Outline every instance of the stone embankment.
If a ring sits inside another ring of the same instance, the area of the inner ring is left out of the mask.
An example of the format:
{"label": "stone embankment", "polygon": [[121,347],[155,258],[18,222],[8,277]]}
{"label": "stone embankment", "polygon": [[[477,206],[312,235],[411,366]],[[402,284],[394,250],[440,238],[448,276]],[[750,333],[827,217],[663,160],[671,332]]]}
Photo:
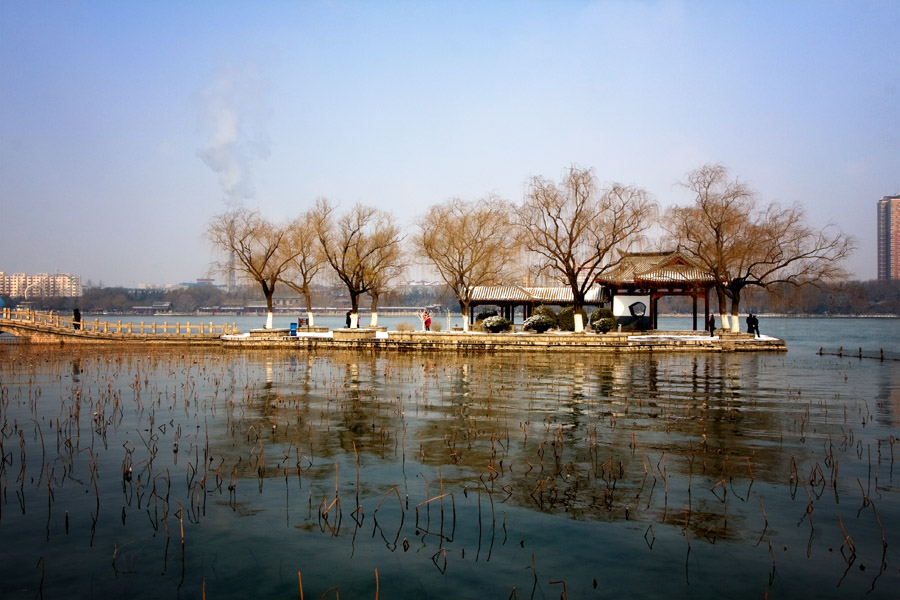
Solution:
{"label": "stone embankment", "polygon": [[557,332],[540,334],[527,333],[401,332],[372,329],[342,329],[329,332],[301,333],[292,337],[287,330],[255,330],[247,334],[223,336],[223,343],[226,348],[271,348],[312,350],[341,348],[380,351],[445,351],[468,352],[503,351],[570,351],[574,352],[597,351],[630,352],[667,351],[735,352],[787,351],[784,340],[766,336],[757,338],[751,335],[721,331],[715,336],[692,331],[612,332],[606,334]]}
{"label": "stone embankment", "polygon": [[233,325],[129,323],[79,322],[53,315],[4,310],[0,318],[0,331],[14,335],[24,342],[66,344],[90,344],[191,345],[216,346],[232,349],[264,349],[271,348],[313,351],[320,349],[333,349],[377,351],[441,351],[464,352],[518,351],[625,352],[736,352],[787,351],[783,340],[766,336],[755,338],[750,335],[721,330],[714,337],[699,331],[670,331],[587,333],[551,332],[541,334],[522,332],[515,333],[388,331],[382,328],[341,329],[331,330],[320,327],[302,328],[293,335],[289,329],[255,330],[248,333],[237,333]]}

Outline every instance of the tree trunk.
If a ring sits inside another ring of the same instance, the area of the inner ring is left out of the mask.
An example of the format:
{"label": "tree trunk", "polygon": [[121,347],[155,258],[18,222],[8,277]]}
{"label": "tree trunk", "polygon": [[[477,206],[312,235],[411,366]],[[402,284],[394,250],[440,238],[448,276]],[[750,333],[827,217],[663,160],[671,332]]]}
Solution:
{"label": "tree trunk", "polygon": [[266,285],[263,285],[263,290],[265,295],[267,310],[267,316],[266,320],[265,329],[273,329],[273,301],[274,289]]}
{"label": "tree trunk", "polygon": [[729,329],[729,322],[727,310],[726,298],[724,293],[720,289],[716,288],[717,295],[719,308],[719,312],[721,317],[721,329]]}
{"label": "tree trunk", "polygon": [[584,325],[582,313],[582,308],[577,301],[574,305],[574,311],[573,315],[574,319],[574,333],[584,333]]}
{"label": "tree trunk", "polygon": [[469,311],[470,303],[467,301],[459,300],[461,310],[463,319],[463,332],[465,333],[469,332]]}
{"label": "tree trunk", "polygon": [[308,285],[303,285],[303,294],[305,298],[307,315],[308,319],[308,327],[314,327],[314,321],[311,303],[311,296],[310,291]]}
{"label": "tree trunk", "polygon": [[377,316],[378,295],[370,293],[372,298],[371,311],[370,323],[370,327],[377,327],[378,315]]}
{"label": "tree trunk", "polygon": [[732,296],[731,308],[732,324],[732,332],[737,333],[741,333],[740,324],[739,314],[740,298],[740,294],[738,293]]}
{"label": "tree trunk", "polygon": [[351,329],[358,328],[359,318],[358,310],[359,304],[359,299],[360,293],[351,291],[350,293],[351,307],[351,316],[350,314],[351,322],[350,327]]}

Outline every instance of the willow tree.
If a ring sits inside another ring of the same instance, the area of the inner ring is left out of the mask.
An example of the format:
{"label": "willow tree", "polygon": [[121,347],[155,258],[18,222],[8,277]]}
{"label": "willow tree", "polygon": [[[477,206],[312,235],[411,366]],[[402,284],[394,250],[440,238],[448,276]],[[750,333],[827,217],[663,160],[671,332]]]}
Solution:
{"label": "willow tree", "polygon": [[742,293],[749,285],[771,290],[786,284],[796,286],[813,285],[847,277],[842,263],[854,250],[854,240],[832,225],[814,227],[807,223],[804,208],[798,204],[785,207],[775,202],[761,207],[755,192],[737,179],[731,180],[728,169],[721,165],[707,164],[689,173],[682,185],[695,196],[691,205],[670,207],[663,222],[663,226],[686,254],[707,270],[715,278],[724,328],[729,326],[726,299],[730,301],[731,330],[740,331],[739,315]]}
{"label": "willow tree", "polygon": [[208,226],[206,234],[214,246],[223,252],[228,259],[215,263],[214,268],[222,272],[239,274],[249,281],[259,284],[265,297],[267,309],[266,329],[271,329],[273,320],[273,299],[276,285],[294,257],[291,250],[285,242],[288,231],[287,227],[274,224],[262,217],[258,211],[246,209],[236,209],[213,217]]}
{"label": "willow tree", "polygon": [[525,247],[539,257],[541,270],[552,274],[572,290],[575,310],[575,331],[583,331],[582,312],[586,295],[598,276],[616,267],[624,255],[646,230],[654,224],[657,207],[645,190],[639,187],[611,184],[602,189],[598,185],[592,170],[573,166],[567,170],[559,184],[536,176],[529,181],[523,205],[519,212],[519,231]]}
{"label": "willow tree", "polygon": [[[374,251],[371,256],[371,260],[365,275],[368,289],[367,294],[371,297],[370,318],[370,327],[376,327],[378,322],[378,304],[380,296],[388,289],[391,284],[401,273],[403,269],[403,255],[400,241],[399,230],[394,225],[392,232],[390,226],[382,225],[383,229],[376,231],[373,243]],[[396,239],[398,243],[387,243],[391,235]]]}
{"label": "willow tree", "polygon": [[462,313],[464,330],[468,332],[468,313],[474,287],[501,283],[508,274],[516,256],[517,245],[510,216],[513,208],[508,202],[492,197],[488,197],[471,202],[455,198],[431,207],[427,213],[419,219],[417,232],[412,241],[417,254],[434,265],[443,280],[455,294]]}
{"label": "willow tree", "polygon": [[318,239],[315,219],[312,210],[302,214],[289,224],[287,234],[284,241],[286,251],[293,257],[288,264],[280,279],[288,287],[304,297],[309,326],[314,326],[314,316],[312,310],[311,292],[310,285],[321,269],[325,262],[325,257]]}
{"label": "willow tree", "polygon": [[340,281],[347,287],[351,303],[351,327],[358,327],[359,297],[374,290],[373,301],[373,323],[377,324],[377,300],[383,286],[402,265],[402,255],[400,248],[402,237],[391,213],[358,203],[349,211],[338,217],[333,206],[325,198],[319,198],[312,212],[318,239],[326,260]]}

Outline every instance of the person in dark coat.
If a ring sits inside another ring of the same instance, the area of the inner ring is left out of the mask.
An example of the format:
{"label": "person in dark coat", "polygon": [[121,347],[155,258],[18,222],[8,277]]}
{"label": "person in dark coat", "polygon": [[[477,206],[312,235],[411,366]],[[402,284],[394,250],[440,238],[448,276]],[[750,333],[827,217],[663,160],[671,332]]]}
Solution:
{"label": "person in dark coat", "polygon": [[716,322],[714,314],[711,314],[708,321],[707,326],[708,329],[711,337],[715,335]]}
{"label": "person in dark coat", "polygon": [[749,325],[750,329],[749,333],[753,333],[755,337],[760,337],[758,322],[758,316],[751,314],[748,320]]}
{"label": "person in dark coat", "polygon": [[73,312],[73,328],[77,330],[81,329],[81,314],[79,309],[75,308]]}
{"label": "person in dark coat", "polygon": [[346,315],[345,328],[350,328],[351,326],[351,311],[347,311]]}

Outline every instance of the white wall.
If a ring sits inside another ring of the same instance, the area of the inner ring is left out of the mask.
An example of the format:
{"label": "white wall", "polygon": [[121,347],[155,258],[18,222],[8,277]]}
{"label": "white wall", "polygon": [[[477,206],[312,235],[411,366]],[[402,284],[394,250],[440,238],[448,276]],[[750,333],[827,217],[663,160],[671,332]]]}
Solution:
{"label": "white wall", "polygon": [[644,317],[649,317],[650,305],[650,295],[620,295],[618,294],[613,297],[612,310],[615,317],[631,317],[629,306],[635,302],[643,302],[647,307]]}

